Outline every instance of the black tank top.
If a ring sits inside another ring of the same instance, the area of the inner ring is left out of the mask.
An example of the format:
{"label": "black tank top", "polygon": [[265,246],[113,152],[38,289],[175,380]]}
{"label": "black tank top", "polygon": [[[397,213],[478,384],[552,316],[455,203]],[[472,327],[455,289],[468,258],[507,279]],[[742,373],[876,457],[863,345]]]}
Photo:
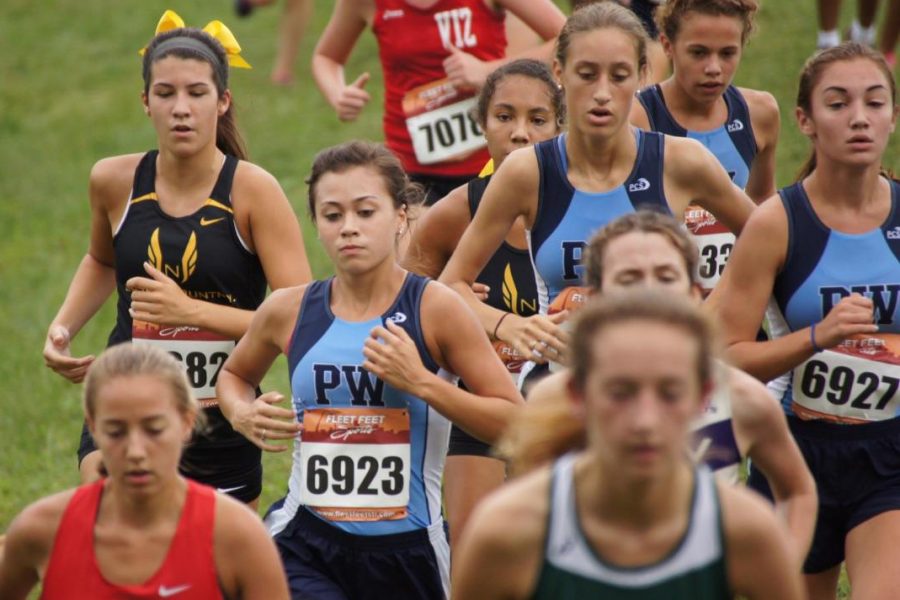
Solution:
{"label": "black tank top", "polygon": [[[497,309],[527,317],[538,312],[538,296],[535,275],[527,249],[517,249],[504,241],[475,280],[490,287],[487,304]],[[467,188],[469,209],[473,219],[491,177],[489,176],[470,180]]]}
{"label": "black tank top", "polygon": [[267,282],[259,258],[247,249],[236,228],[231,200],[232,183],[238,159],[227,155],[209,198],[191,215],[176,218],[167,214],[160,208],[155,188],[157,150],[144,155],[136,169],[132,193],[121,222],[113,238],[118,299],[116,325],[109,337],[109,346],[138,338],[163,347],[182,361],[195,394],[206,410],[209,422],[208,437],[221,442],[237,442],[241,436],[235,433],[221,415],[214,398],[214,389],[219,370],[236,343],[217,334],[194,327],[169,327],[133,322],[129,314],[130,294],[124,285],[133,276],[149,277],[142,264],[147,261],[176,282],[192,298],[241,309],[255,310],[264,300]]}

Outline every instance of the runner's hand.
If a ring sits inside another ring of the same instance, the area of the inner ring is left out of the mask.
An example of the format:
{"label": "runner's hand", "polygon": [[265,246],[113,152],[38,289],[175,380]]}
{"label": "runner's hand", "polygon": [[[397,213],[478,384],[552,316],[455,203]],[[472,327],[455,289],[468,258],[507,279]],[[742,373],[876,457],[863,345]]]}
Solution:
{"label": "runner's hand", "polygon": [[161,325],[179,326],[188,325],[196,322],[197,301],[187,296],[176,282],[145,261],[143,267],[150,277],[131,277],[126,283],[126,288],[131,292],[131,304],[129,312],[133,319]]}
{"label": "runner's hand", "polygon": [[297,423],[295,410],[273,406],[285,400],[284,395],[274,391],[265,393],[258,397],[251,403],[240,403],[231,416],[230,422],[233,428],[257,446],[266,451],[273,452],[282,452],[289,449],[289,445],[280,443],[274,444],[267,442],[294,439],[302,430],[302,424]]}
{"label": "runner's hand", "polygon": [[485,284],[477,282],[475,282],[470,286],[477,299],[483,302],[488,301],[489,295],[490,287]]}
{"label": "runner's hand", "polygon": [[839,301],[815,328],[815,341],[818,346],[824,349],[834,347],[849,337],[857,334],[878,333],[878,327],[874,322],[874,305],[872,300],[857,293],[855,293]]}
{"label": "runner's hand", "polygon": [[71,356],[70,341],[70,332],[65,326],[55,324],[50,326],[45,341],[43,356],[46,366],[73,383],[80,383],[84,378],[90,365],[95,357],[91,355],[76,358]]}
{"label": "runner's hand", "polygon": [[443,66],[448,78],[455,86],[465,89],[480,89],[484,84],[488,75],[492,70],[489,64],[478,59],[472,55],[461,50],[452,44],[445,46],[451,54],[443,62]]}
{"label": "runner's hand", "polygon": [[569,341],[569,334],[559,326],[569,315],[568,310],[548,316],[542,315],[534,315],[527,317],[511,314],[504,319],[497,331],[497,338],[513,346],[521,355],[534,362],[540,364],[546,363],[550,360],[565,364],[565,351]]}
{"label": "runner's hand", "polygon": [[363,352],[365,358],[362,367],[395,388],[414,394],[420,387],[429,374],[422,362],[416,344],[403,328],[388,320],[385,327],[374,327],[364,345]]}
{"label": "runner's hand", "polygon": [[371,99],[369,93],[365,91],[365,87],[370,78],[369,72],[366,72],[362,74],[352,83],[343,87],[337,97],[333,102],[333,107],[336,112],[339,119],[344,122],[348,122],[355,121],[362,110]]}

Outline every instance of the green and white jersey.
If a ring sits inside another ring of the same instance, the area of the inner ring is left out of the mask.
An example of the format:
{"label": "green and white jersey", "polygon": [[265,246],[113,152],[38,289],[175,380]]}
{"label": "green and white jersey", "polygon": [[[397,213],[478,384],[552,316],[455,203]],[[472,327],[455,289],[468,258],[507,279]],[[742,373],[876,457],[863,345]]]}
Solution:
{"label": "green and white jersey", "polygon": [[533,598],[555,600],[601,598],[605,600],[712,600],[732,598],[733,594],[729,591],[725,566],[724,543],[718,497],[712,473],[705,466],[697,467],[689,523],[685,535],[669,555],[657,563],[634,567],[619,567],[604,561],[588,543],[577,516],[574,488],[573,467],[577,455],[568,454],[557,461],[554,467],[551,488],[551,501],[544,561]]}

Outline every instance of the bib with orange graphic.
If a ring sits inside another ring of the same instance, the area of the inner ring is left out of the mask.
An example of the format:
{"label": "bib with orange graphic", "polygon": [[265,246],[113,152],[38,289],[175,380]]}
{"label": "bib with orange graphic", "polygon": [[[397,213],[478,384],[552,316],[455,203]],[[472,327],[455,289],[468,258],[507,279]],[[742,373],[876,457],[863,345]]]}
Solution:
{"label": "bib with orange graphic", "polygon": [[446,78],[409,90],[403,97],[402,107],[416,159],[423,165],[463,158],[472,152],[485,146],[486,142],[479,126],[472,113],[478,103],[474,93],[460,90]]}

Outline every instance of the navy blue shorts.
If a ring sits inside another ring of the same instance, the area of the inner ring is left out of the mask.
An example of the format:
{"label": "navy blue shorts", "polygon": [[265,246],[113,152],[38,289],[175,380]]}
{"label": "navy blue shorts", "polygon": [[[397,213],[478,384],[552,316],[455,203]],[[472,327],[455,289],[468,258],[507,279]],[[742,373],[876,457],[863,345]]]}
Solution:
{"label": "navy blue shorts", "polygon": [[460,428],[453,424],[451,429],[449,445],[447,456],[461,455],[466,456],[478,456],[482,457],[495,458],[492,453],[492,449],[490,445],[472,436]]}
{"label": "navy blue shorts", "polygon": [[[415,600],[443,600],[446,596],[445,586],[449,573],[449,552],[442,524],[437,524],[433,531],[419,530],[392,535],[364,536],[350,534],[331,525],[301,507],[289,524],[274,538],[284,566],[293,600],[377,600],[392,599]],[[433,538],[442,549],[436,551]],[[444,555],[442,561],[438,556],[438,552]]]}
{"label": "navy blue shorts", "polygon": [[[856,425],[843,425],[818,421],[807,421],[788,416],[788,424],[814,478],[818,489],[819,511],[811,549],[803,567],[804,573],[819,573],[840,564],[844,559],[845,537],[854,527],[884,512],[900,509],[900,419]],[[761,473],[751,465],[748,486],[771,499],[772,495],[768,485]]]}

